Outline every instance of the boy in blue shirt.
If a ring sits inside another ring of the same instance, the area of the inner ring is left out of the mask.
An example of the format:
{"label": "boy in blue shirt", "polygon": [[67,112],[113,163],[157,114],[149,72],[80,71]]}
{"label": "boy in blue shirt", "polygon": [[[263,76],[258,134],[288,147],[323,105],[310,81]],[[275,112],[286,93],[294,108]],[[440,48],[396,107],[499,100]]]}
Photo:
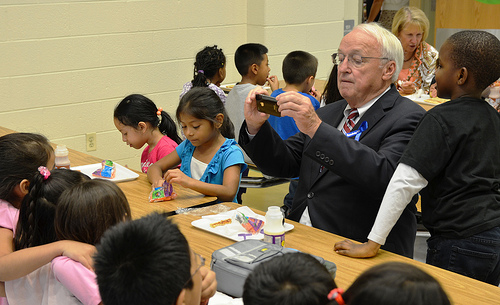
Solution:
{"label": "boy in blue shirt", "polygon": [[[287,91],[295,91],[309,98],[316,111],[320,106],[319,100],[320,96],[315,97],[309,94],[313,87],[317,70],[318,62],[317,58],[307,52],[301,51],[293,51],[284,58],[282,68],[282,72],[285,83],[285,87],[273,91],[271,96],[275,97]],[[279,135],[284,140],[294,135],[300,131],[292,117],[282,117],[270,116],[268,121],[273,128]],[[284,209],[286,216],[291,208],[293,199],[298,183],[298,179],[294,179],[290,181],[289,192],[284,199]]]}
{"label": "boy in blue shirt", "polygon": [[[315,110],[317,110],[320,106],[319,99],[309,94],[314,84],[317,70],[318,62],[317,58],[307,52],[301,51],[293,51],[284,58],[282,68],[283,77],[286,85],[285,88],[274,90],[270,96],[275,97],[287,91],[295,91],[309,98]],[[294,120],[292,117],[282,117],[270,116],[268,121],[280,136],[284,140],[293,135],[299,132]]]}
{"label": "boy in blue shirt", "polygon": [[368,242],[360,245],[347,240],[335,244],[335,251],[341,254],[357,257],[369,257],[375,255],[412,196],[421,190],[422,202],[422,220],[431,235],[428,242],[426,263],[498,286],[500,281],[500,114],[484,100],[480,98],[484,89],[500,77],[500,40],[486,31],[467,31],[457,33],[448,38],[441,48],[436,70],[437,93],[439,97],[452,99],[429,110],[420,122],[400,161],[386,191],[376,220],[368,237]]}

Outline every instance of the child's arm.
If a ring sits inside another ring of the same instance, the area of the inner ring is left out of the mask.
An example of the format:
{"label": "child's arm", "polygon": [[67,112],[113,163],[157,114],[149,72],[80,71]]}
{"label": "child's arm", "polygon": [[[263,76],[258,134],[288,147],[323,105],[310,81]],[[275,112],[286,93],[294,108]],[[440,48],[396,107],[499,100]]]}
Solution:
{"label": "child's arm", "polygon": [[228,167],[224,170],[223,181],[222,185],[207,183],[191,178],[178,169],[170,170],[165,174],[165,180],[170,183],[177,183],[184,187],[192,189],[208,196],[216,196],[220,201],[227,202],[232,202],[237,192],[240,179],[241,164],[237,164]]}
{"label": "child's arm", "polygon": [[396,169],[389,183],[374,224],[368,238],[368,242],[361,244],[354,243],[348,239],[335,244],[334,249],[337,253],[352,257],[372,257],[376,255],[380,246],[384,244],[387,237],[399,218],[405,208],[411,200],[411,198],[427,185],[427,181],[420,173],[410,166],[403,164],[399,164]]}
{"label": "child's arm", "polygon": [[0,228],[0,256],[3,256],[13,252],[14,251],[13,240],[13,231],[9,229],[5,228]]}
{"label": "child's arm", "polygon": [[163,176],[163,172],[171,168],[180,164],[181,160],[176,150],[174,150],[169,154],[156,162],[149,167],[147,174],[149,182],[154,186],[152,187],[158,187],[162,185],[164,180]]}
{"label": "child's arm", "polygon": [[30,273],[48,263],[56,257],[62,255],[67,256],[81,263],[91,270],[93,263],[92,257],[96,251],[95,246],[74,241],[65,240],[63,241],[59,241],[44,245],[20,250],[0,257],[0,281],[7,281],[17,279]]}
{"label": "child's arm", "polygon": [[84,267],[80,263],[63,256],[53,259],[51,265],[56,279],[78,299],[83,305],[93,305],[102,304],[96,279],[96,276],[94,272]]}
{"label": "child's arm", "polygon": [[272,91],[279,89],[279,81],[276,75],[272,75],[267,78],[267,80],[270,86]]}

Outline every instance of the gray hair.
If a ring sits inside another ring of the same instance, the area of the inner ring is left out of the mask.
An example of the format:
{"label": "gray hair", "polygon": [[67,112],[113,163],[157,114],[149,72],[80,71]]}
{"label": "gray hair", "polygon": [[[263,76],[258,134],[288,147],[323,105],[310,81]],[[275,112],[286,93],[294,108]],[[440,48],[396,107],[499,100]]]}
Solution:
{"label": "gray hair", "polygon": [[385,57],[390,60],[395,61],[396,65],[396,69],[392,77],[392,82],[398,81],[397,80],[400,72],[402,68],[404,54],[403,49],[401,43],[397,37],[389,31],[381,26],[377,23],[372,22],[367,24],[361,24],[357,25],[354,29],[359,29],[374,37],[382,48],[381,49],[381,57]]}

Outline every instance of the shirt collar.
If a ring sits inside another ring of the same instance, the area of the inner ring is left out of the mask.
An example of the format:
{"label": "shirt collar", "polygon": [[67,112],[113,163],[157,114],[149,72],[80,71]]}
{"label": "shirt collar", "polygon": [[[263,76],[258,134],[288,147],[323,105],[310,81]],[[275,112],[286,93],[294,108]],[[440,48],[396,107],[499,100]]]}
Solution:
{"label": "shirt collar", "polygon": [[[371,106],[383,95],[388,91],[390,90],[391,86],[390,86],[378,96],[371,100],[367,103],[362,106],[357,108],[359,116],[358,115],[358,119],[362,117],[364,113],[366,113]],[[344,110],[344,117],[347,118],[351,110],[351,108],[349,104],[348,103],[346,107]]]}

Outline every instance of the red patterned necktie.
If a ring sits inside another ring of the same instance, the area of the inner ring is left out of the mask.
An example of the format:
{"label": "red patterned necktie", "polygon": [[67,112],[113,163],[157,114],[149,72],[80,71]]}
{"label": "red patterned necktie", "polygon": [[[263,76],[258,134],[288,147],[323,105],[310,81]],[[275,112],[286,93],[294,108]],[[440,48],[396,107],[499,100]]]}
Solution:
{"label": "red patterned necktie", "polygon": [[359,114],[357,109],[356,108],[352,108],[354,109],[351,109],[346,121],[342,129],[344,134],[347,134],[352,131],[353,127],[356,125],[355,120],[358,116]]}

